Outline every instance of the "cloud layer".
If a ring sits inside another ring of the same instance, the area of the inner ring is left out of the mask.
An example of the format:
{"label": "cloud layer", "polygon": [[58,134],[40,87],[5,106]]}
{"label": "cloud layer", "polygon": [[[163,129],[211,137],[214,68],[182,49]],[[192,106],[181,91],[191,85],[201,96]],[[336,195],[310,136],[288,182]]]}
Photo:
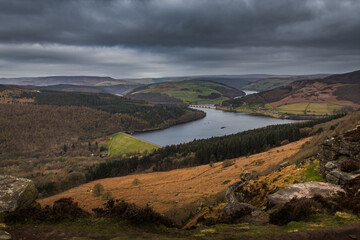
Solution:
{"label": "cloud layer", "polygon": [[90,0],[1,0],[0,5],[0,76],[78,75],[107,75],[120,78],[180,75],[209,74],[274,73],[297,74],[327,72],[344,72],[357,69],[360,65],[360,0],[277,0],[273,1],[263,0]]}

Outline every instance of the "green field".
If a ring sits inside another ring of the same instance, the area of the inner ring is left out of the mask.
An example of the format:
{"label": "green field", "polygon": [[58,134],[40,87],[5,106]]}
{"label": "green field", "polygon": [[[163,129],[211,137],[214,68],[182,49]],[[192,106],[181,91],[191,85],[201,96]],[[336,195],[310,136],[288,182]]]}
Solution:
{"label": "green field", "polygon": [[273,109],[270,104],[265,104],[264,106],[254,105],[245,105],[234,108],[228,107],[219,107],[216,109],[227,111],[245,112],[248,113],[264,115],[273,117],[278,118],[284,118],[287,114],[303,116],[317,116],[334,115],[336,112],[336,110],[340,110],[343,106],[327,103],[317,103],[304,102],[298,103],[283,105]]}
{"label": "green field", "polygon": [[[150,85],[145,88],[135,89],[130,95],[136,96],[136,94],[143,93],[156,93],[163,94],[179,99],[185,103],[196,104],[213,104],[222,102],[232,97],[239,96],[237,95],[242,93],[238,90],[228,86],[214,82],[208,81],[204,81],[188,80],[190,81],[174,82],[170,82],[154,84]],[[212,94],[218,95],[216,97],[208,97]]]}
{"label": "green field", "polygon": [[147,151],[152,151],[159,148],[159,146],[150,143],[134,137],[124,133],[117,133],[112,136],[111,140],[108,141],[102,144],[102,146],[106,146],[108,149],[108,154],[111,155],[116,155],[124,153],[128,153],[132,152],[133,153],[137,152],[141,153]]}
{"label": "green field", "polygon": [[295,114],[300,115],[332,115],[334,114],[334,110],[339,110],[343,107],[338,105],[327,103],[319,103],[301,102],[303,103],[298,103],[283,105],[279,107],[275,108],[275,110],[281,113]]}

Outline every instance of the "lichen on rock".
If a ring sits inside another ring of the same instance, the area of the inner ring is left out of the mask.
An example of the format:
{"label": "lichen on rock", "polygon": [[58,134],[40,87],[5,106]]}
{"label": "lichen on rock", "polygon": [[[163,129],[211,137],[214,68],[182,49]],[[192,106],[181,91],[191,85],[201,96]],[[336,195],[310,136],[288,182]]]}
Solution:
{"label": "lichen on rock", "polygon": [[25,208],[33,203],[36,199],[38,195],[37,189],[32,181],[28,179],[22,178],[17,178],[12,176],[6,175],[0,175],[0,212],[10,211],[14,211],[17,209]]}

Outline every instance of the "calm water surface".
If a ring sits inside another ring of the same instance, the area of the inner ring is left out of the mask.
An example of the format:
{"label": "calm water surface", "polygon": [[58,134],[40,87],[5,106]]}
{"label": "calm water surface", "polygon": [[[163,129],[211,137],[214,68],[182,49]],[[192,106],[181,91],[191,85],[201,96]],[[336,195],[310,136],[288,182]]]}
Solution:
{"label": "calm water surface", "polygon": [[251,129],[258,128],[270,125],[281,124],[296,122],[295,120],[284,120],[261,116],[257,116],[244,113],[225,112],[220,110],[200,108],[193,108],[206,112],[206,116],[205,118],[187,123],[177,125],[163,130],[141,133],[135,133],[134,136],[161,146],[189,142],[195,139],[200,139],[209,138],[215,136],[221,136],[235,133]]}

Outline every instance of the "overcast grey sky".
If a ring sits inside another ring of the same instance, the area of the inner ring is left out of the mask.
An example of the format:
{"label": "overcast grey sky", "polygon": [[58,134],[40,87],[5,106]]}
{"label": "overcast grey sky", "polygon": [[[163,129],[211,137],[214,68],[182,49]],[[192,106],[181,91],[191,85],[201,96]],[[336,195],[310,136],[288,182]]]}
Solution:
{"label": "overcast grey sky", "polygon": [[360,69],[360,0],[354,0],[30,0],[0,0],[0,77],[64,75],[90,75],[109,76],[117,78],[128,78],[220,74],[237,74],[260,73],[284,74],[338,73]]}

